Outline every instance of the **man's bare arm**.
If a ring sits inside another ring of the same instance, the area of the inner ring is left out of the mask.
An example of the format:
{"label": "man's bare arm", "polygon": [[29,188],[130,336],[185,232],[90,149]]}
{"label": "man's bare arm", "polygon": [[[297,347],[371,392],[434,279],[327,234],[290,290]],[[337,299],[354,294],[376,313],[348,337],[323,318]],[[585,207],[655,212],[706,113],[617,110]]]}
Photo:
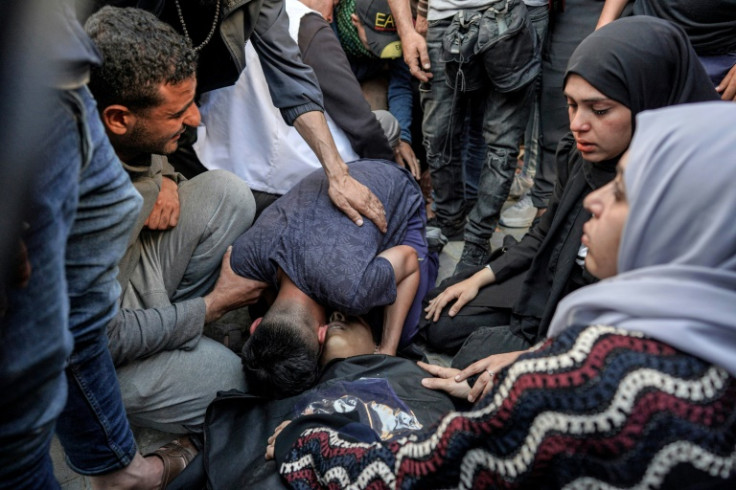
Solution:
{"label": "man's bare arm", "polygon": [[629,0],[605,0],[605,2],[602,11],[595,29],[597,29],[619,18]]}
{"label": "man's bare arm", "polygon": [[384,251],[379,256],[387,259],[393,267],[397,286],[397,297],[393,304],[384,307],[384,322],[382,336],[377,352],[382,354],[395,355],[399,344],[405,320],[418,290],[420,279],[419,263],[416,251],[408,245],[400,245]]}
{"label": "man's bare arm", "polygon": [[387,0],[396,23],[398,33],[402,43],[402,49],[405,61],[409,68],[412,75],[423,82],[427,82],[433,76],[429,71],[431,67],[425,38],[415,30],[413,23],[409,0]]}
{"label": "man's bare arm", "polygon": [[384,233],[387,229],[385,211],[381,202],[368,188],[350,176],[347,166],[340,156],[328,127],[323,113],[318,111],[311,111],[298,116],[293,123],[295,128],[312,149],[322,165],[329,180],[329,195],[333,203],[357,225],[362,226],[364,216],[370,220]]}
{"label": "man's bare arm", "polygon": [[167,176],[163,176],[161,180],[161,187],[155,204],[144,225],[146,228],[153,230],[167,230],[176,226],[178,222],[180,210],[180,204],[178,194],[178,186],[176,182]]}

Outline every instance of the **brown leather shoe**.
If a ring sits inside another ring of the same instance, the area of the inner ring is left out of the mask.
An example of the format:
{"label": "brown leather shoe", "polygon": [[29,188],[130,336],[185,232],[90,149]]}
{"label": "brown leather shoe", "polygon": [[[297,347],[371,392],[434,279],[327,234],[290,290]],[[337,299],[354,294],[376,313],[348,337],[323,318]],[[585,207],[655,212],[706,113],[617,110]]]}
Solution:
{"label": "brown leather shoe", "polygon": [[177,477],[196,456],[198,451],[191,441],[189,437],[185,436],[176,439],[159,448],[151,453],[145,455],[145,457],[157,457],[161,459],[163,463],[163,470],[161,486],[159,488],[163,490]]}

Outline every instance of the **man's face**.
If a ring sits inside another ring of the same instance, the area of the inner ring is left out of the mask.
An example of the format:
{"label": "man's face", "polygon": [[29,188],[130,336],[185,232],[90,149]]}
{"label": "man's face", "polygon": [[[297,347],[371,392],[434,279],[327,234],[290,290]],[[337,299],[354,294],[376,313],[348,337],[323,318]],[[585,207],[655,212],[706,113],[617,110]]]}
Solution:
{"label": "man's face", "polygon": [[376,348],[370,327],[365,321],[358,317],[347,317],[340,313],[334,313],[331,317],[324,340],[320,364],[324,365],[333,359],[338,358],[345,358],[360,355],[374,353]]}
{"label": "man's face", "polygon": [[170,154],[177,150],[179,138],[187,126],[197,127],[200,122],[200,114],[194,102],[196,87],[196,77],[192,77],[177,84],[162,84],[159,90],[162,102],[158,105],[139,112],[135,113],[135,122],[124,144],[132,151],[141,154]]}

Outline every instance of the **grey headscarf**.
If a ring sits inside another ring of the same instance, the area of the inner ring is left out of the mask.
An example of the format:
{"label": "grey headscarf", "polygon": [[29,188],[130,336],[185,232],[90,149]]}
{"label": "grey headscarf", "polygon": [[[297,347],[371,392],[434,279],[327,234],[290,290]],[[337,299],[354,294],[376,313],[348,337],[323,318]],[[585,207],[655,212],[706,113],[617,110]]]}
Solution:
{"label": "grey headscarf", "polygon": [[733,215],[736,209],[736,104],[723,102],[684,105],[644,112],[637,117],[637,130],[630,146],[629,162],[624,178],[630,210],[621,238],[617,276],[577,291],[560,302],[548,333],[550,337],[573,325],[605,324],[640,332],[726,369],[736,376],[736,228]]}

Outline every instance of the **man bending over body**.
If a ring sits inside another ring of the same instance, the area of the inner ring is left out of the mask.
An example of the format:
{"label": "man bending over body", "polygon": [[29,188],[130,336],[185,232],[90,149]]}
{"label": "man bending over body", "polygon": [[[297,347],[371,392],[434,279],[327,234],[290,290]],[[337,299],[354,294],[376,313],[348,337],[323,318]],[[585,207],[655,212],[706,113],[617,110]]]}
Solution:
{"label": "man bending over body", "polygon": [[329,202],[327,177],[320,171],[313,172],[267,209],[252,228],[238,238],[233,247],[231,265],[238,275],[268,284],[278,290],[275,300],[263,319],[257,319],[251,329],[253,333],[243,349],[245,370],[250,390],[275,392],[277,396],[293,395],[308,388],[317,378],[320,346],[326,334],[327,308],[353,315],[362,315],[375,307],[384,306],[382,334],[376,352],[394,356],[398,347],[407,344],[416,333],[422,298],[436,278],[437,258],[428,254],[424,232],[424,207],[421,191],[409,172],[392,163],[375,160],[359,160],[349,165],[351,175],[377,195],[386,210],[389,230],[384,234],[370,222],[359,228]]}
{"label": "man bending over body", "polygon": [[115,363],[128,418],[135,424],[175,433],[194,431],[203,421],[205,410],[218,391],[244,388],[239,358],[223,345],[202,336],[203,326],[229,310],[248,302],[239,286],[252,282],[234,275],[222,258],[230,244],[251,225],[256,205],[247,184],[226,171],[208,172],[188,181],[175,173],[164,156],[176,150],[185,126],[198,126],[200,118],[194,99],[196,87],[196,54],[182,36],[144,10],[107,7],[94,14],[86,23],[86,30],[104,56],[103,66],[92,70],[90,85],[109,139],[144,202],[126,254],[120,262],[118,280],[122,286],[121,311],[108,325],[109,347]]}

